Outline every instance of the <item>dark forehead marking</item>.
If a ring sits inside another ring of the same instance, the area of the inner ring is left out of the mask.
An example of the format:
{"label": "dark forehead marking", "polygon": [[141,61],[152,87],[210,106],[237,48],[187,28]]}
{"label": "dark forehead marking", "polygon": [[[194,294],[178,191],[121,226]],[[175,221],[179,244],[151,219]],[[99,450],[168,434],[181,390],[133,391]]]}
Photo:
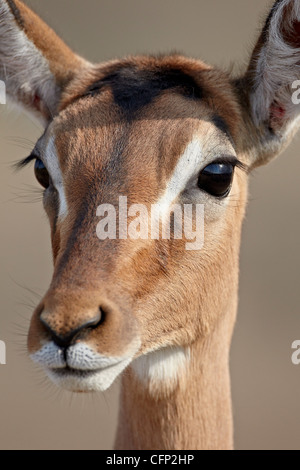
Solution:
{"label": "dark forehead marking", "polygon": [[233,147],[234,149],[235,147],[235,143],[231,134],[228,126],[226,122],[220,115],[216,114],[212,116],[212,122],[230,141]]}
{"label": "dark forehead marking", "polygon": [[227,135],[227,137],[231,138],[231,137],[228,126],[224,119],[220,116],[218,115],[214,115],[212,118],[212,123],[223,133]]}
{"label": "dark forehead marking", "polygon": [[141,69],[135,66],[125,66],[117,70],[112,72],[90,86],[84,95],[94,95],[100,93],[103,88],[107,86],[111,88],[115,102],[121,109],[127,113],[134,113],[150,103],[154,99],[162,92],[168,90],[173,90],[177,93],[188,98],[195,99],[201,99],[203,96],[203,90],[196,82],[193,77],[178,68],[158,67],[154,69]]}

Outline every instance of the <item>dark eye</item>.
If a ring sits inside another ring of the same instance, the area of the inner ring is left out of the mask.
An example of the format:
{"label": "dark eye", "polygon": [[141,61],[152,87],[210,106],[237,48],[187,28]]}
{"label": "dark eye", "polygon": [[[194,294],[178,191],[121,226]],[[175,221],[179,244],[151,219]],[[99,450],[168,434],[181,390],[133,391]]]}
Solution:
{"label": "dark eye", "polygon": [[215,197],[222,198],[226,197],[230,191],[233,178],[235,165],[232,163],[224,163],[214,162],[203,169],[200,174],[198,180],[198,187],[202,190],[206,192]]}
{"label": "dark eye", "polygon": [[34,169],[35,175],[38,182],[46,189],[49,187],[50,183],[50,177],[48,172],[45,166],[41,160],[40,159],[36,159]]}

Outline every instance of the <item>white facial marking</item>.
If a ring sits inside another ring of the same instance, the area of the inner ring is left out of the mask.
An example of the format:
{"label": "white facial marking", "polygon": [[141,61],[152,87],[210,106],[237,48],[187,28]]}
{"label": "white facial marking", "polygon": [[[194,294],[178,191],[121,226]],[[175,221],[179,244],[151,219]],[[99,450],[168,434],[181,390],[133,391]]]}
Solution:
{"label": "white facial marking", "polygon": [[[79,370],[70,372],[62,370],[45,369],[49,378],[58,386],[66,390],[76,392],[87,392],[104,391],[108,389],[119,375],[120,375],[133,359],[130,356],[129,358],[125,358],[116,363],[115,364],[114,357],[111,365],[107,365],[105,368],[101,369],[87,371],[83,370]],[[110,359],[103,356],[102,359]]]}
{"label": "white facial marking", "polygon": [[109,357],[96,353],[88,346],[83,343],[78,343],[68,349],[67,354],[67,362],[69,367],[79,370],[87,370],[104,369],[110,367],[119,363],[124,358],[118,357]]}
{"label": "white facial marking", "polygon": [[194,138],[187,146],[184,152],[180,158],[176,166],[171,178],[163,195],[157,203],[161,216],[167,213],[170,207],[185,188],[190,179],[200,170],[202,161],[202,154],[203,154],[201,142],[198,138]]}
{"label": "white facial marking", "polygon": [[50,175],[54,186],[58,192],[59,196],[59,217],[62,218],[66,217],[68,210],[67,202],[65,194],[63,178],[56,149],[54,137],[50,137],[45,152],[45,162],[48,171]]}
{"label": "white facial marking", "polygon": [[39,350],[35,353],[31,355],[31,359],[36,363],[44,367],[61,368],[65,368],[66,364],[63,352],[63,350],[59,348],[52,342],[48,342]]}
{"label": "white facial marking", "polygon": [[163,349],[149,353],[134,360],[131,366],[134,372],[141,382],[148,386],[150,390],[158,386],[165,385],[169,388],[172,388],[176,386],[181,375],[187,370],[190,357],[190,353],[189,349],[178,347],[168,347]]}

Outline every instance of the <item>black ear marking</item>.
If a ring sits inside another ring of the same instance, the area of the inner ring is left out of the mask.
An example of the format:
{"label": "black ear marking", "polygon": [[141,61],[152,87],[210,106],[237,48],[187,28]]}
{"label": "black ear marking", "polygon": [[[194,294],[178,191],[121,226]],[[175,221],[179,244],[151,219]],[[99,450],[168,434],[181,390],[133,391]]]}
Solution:
{"label": "black ear marking", "polygon": [[11,12],[15,18],[16,21],[18,25],[21,29],[24,29],[25,25],[24,26],[24,21],[21,15],[20,11],[13,0],[6,0]]}
{"label": "black ear marking", "polygon": [[280,6],[281,4],[284,0],[277,0],[272,7],[270,12],[267,18],[264,26],[262,31],[262,35],[265,42],[267,39],[268,34],[271,22],[272,19],[275,13]]}

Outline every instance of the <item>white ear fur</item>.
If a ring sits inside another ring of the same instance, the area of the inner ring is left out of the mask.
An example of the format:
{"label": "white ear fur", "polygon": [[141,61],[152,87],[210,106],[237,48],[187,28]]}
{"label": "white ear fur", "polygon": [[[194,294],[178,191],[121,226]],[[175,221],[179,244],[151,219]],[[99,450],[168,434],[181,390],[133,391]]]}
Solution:
{"label": "white ear fur", "polygon": [[[255,51],[250,65],[252,77],[252,85],[249,98],[253,119],[257,126],[264,123],[276,132],[288,131],[290,127],[295,125],[300,113],[300,106],[294,98],[296,92],[294,82],[300,78],[300,0],[279,0],[274,4],[259,42],[260,44]],[[292,44],[290,38],[295,38]]]}
{"label": "white ear fur", "polygon": [[54,77],[50,70],[49,64],[42,54],[19,27],[6,2],[2,0],[0,2],[0,79],[4,81],[8,97],[30,109],[42,118],[47,117],[53,113],[56,107],[59,95],[59,91]]}

